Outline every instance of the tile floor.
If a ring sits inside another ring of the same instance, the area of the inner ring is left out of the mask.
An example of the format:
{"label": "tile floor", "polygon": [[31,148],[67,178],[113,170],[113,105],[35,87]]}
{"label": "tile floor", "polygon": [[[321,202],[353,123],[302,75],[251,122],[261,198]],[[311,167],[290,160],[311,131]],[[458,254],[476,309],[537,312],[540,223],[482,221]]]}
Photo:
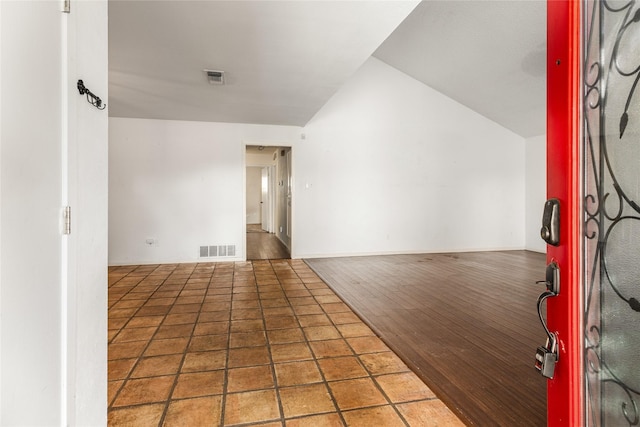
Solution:
{"label": "tile floor", "polygon": [[331,426],[458,426],[463,424],[400,359],[300,260],[254,261],[253,262],[130,266],[109,268],[108,426],[262,426],[266,427]]}

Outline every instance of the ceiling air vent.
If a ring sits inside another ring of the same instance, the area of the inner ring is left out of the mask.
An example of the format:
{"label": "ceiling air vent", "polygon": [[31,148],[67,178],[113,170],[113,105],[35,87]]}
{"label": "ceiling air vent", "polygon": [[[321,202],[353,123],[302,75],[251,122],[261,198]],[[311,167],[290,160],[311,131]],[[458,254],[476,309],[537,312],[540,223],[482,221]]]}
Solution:
{"label": "ceiling air vent", "polygon": [[209,70],[205,69],[204,72],[206,73],[208,80],[209,83],[215,85],[223,85],[224,83],[224,71],[213,70]]}

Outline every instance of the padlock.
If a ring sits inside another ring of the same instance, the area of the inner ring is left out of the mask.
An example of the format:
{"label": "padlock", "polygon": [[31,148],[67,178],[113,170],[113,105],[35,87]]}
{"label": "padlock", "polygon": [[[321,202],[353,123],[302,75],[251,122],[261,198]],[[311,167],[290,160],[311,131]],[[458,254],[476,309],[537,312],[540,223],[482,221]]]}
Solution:
{"label": "padlock", "polygon": [[554,375],[555,366],[558,360],[557,346],[555,336],[552,336],[552,338],[548,338],[547,341],[546,346],[537,348],[535,359],[535,367],[541,374],[543,376],[547,378],[552,379]]}

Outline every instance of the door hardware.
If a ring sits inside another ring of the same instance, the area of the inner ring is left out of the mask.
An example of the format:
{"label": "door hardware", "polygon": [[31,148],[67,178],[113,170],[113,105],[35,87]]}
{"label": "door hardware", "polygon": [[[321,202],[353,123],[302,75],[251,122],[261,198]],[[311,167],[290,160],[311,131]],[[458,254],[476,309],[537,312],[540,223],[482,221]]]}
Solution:
{"label": "door hardware", "polygon": [[558,342],[554,334],[551,339],[548,338],[545,346],[538,347],[536,352],[535,361],[535,367],[544,378],[553,379],[555,368],[558,360],[557,343]]}
{"label": "door hardware", "polygon": [[66,235],[70,235],[71,233],[71,208],[70,206],[66,206],[63,210],[63,234]]}
{"label": "door hardware", "polygon": [[543,240],[549,244],[555,246],[559,246],[559,239],[560,235],[559,231],[560,223],[559,217],[560,209],[559,199],[553,198],[545,202],[542,220],[542,226],[540,233]]}
{"label": "door hardware", "polygon": [[77,80],[77,88],[80,95],[86,95],[87,101],[98,109],[103,111],[106,107],[101,98],[92,93],[89,89],[84,86],[83,80]]}
{"label": "door hardware", "polygon": [[547,291],[551,292],[555,295],[559,294],[560,290],[560,273],[558,264],[556,262],[552,262],[547,265],[545,273],[545,281],[538,281],[535,283],[544,283],[547,289]]}
{"label": "door hardware", "polygon": [[560,290],[560,271],[557,262],[551,262],[546,268],[545,280],[536,283],[545,283],[547,290],[540,295],[537,302],[537,309],[539,318],[547,336],[547,338],[545,346],[538,347],[535,356],[535,367],[541,375],[549,379],[553,378],[556,365],[559,359],[557,334],[550,331],[542,314],[542,304],[547,298],[557,296]]}

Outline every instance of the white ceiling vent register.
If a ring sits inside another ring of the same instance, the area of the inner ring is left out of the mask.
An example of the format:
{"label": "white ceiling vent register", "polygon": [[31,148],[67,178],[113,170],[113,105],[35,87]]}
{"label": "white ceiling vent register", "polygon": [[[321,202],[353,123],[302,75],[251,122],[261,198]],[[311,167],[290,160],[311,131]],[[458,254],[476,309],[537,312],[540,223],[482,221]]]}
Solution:
{"label": "white ceiling vent register", "polygon": [[234,257],[236,254],[236,245],[219,245],[217,246],[200,246],[199,253],[200,251],[200,258],[213,257]]}
{"label": "white ceiling vent register", "polygon": [[206,73],[208,80],[209,83],[215,85],[224,85],[225,81],[224,76],[224,71],[215,70],[211,70],[205,69],[204,72]]}

